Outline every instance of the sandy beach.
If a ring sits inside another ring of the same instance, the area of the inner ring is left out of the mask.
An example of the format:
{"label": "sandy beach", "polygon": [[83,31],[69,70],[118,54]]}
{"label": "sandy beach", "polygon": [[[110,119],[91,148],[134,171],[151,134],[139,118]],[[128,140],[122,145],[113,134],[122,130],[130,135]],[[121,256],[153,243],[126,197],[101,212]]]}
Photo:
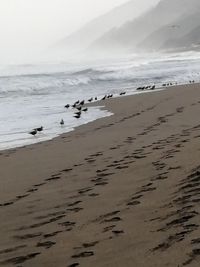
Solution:
{"label": "sandy beach", "polygon": [[82,126],[71,132],[49,141],[25,147],[0,152],[0,266],[33,267],[73,267],[77,266],[116,267],[168,267],[189,266],[200,267],[200,218],[199,214],[200,190],[200,84],[173,87],[162,91],[109,99],[99,103],[115,115],[110,116]]}

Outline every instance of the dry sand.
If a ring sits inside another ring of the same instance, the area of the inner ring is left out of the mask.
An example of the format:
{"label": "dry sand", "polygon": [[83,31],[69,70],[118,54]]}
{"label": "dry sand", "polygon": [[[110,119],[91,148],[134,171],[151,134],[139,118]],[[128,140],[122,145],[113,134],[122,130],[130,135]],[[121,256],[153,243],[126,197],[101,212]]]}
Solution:
{"label": "dry sand", "polygon": [[103,266],[116,267],[163,267],[200,266],[200,218],[199,214],[200,188],[200,85],[171,87],[167,90],[158,92],[106,100],[105,105],[114,115],[77,128],[74,132],[69,133],[50,141],[0,153],[0,266],[33,267]]}

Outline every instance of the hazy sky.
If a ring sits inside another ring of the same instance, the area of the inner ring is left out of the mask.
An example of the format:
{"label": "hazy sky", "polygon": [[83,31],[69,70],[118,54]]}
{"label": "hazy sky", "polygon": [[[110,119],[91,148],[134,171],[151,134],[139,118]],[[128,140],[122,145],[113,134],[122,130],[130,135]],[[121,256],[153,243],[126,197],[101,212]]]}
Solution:
{"label": "hazy sky", "polygon": [[[68,34],[77,29],[92,19],[110,10],[114,7],[126,2],[128,0],[0,0],[0,63],[3,62],[11,63],[20,60],[20,56],[29,58],[29,55],[33,55],[39,51],[52,44],[56,41],[63,38]],[[159,0],[147,0],[147,4],[154,2]]]}

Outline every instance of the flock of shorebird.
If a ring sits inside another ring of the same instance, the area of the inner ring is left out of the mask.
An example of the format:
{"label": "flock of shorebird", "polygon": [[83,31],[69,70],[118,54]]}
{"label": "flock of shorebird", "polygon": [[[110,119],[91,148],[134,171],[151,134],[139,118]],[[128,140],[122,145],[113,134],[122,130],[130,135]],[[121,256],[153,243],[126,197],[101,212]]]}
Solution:
{"label": "flock of shorebird", "polygon": [[[83,113],[88,111],[88,107],[86,107],[84,106],[86,102],[89,103],[94,102],[92,101],[103,100],[108,99],[113,97],[113,94],[108,94],[103,97],[104,98],[99,99],[96,97],[92,98],[94,97],[89,98],[87,101],[83,100],[81,101],[77,100],[74,104],[70,105],[71,104],[66,104],[65,107],[66,109],[73,108],[71,109],[76,109],[76,112],[75,112],[73,117],[77,119],[79,119]],[[153,85],[149,85],[147,86],[143,86],[139,87],[136,89],[137,91],[150,90],[155,90],[157,86]],[[38,133],[42,132],[44,128],[42,125],[41,127],[35,128],[31,131],[28,133],[34,136]],[[177,85],[177,82],[173,83],[169,82],[171,83],[166,83],[162,84],[162,87]],[[62,120],[61,118],[60,124],[62,127],[65,123],[63,119]],[[121,96],[122,96],[126,94],[126,91],[124,91],[119,94]],[[194,80],[190,80],[189,83],[195,83],[195,81]]]}
{"label": "flock of shorebird", "polygon": [[[76,110],[76,112],[74,112],[74,116],[73,117],[77,119],[81,118],[81,115],[86,112],[88,111],[88,107],[84,106],[86,103],[90,103],[94,101],[101,100],[103,100],[108,99],[113,97],[113,94],[108,94],[103,97],[104,98],[99,99],[96,97],[92,97],[87,100],[88,101],[83,100],[81,101],[77,100],[74,104],[70,105],[71,104],[66,104],[64,107],[67,109],[71,108]],[[45,129],[44,128],[42,125],[41,127],[35,128],[28,133],[31,135],[36,136],[36,134],[41,132]],[[62,127],[65,124],[64,119],[61,119],[60,124]],[[122,96],[126,94],[126,92],[122,92],[118,95]]]}

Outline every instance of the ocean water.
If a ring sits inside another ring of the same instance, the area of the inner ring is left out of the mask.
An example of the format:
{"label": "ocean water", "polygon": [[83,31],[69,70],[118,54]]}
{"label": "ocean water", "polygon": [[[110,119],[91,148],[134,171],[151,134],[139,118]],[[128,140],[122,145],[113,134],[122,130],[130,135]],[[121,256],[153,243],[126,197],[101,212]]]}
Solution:
{"label": "ocean water", "polygon": [[[99,100],[103,95],[111,93],[117,96],[124,90],[129,94],[135,94],[137,86],[151,85],[155,84],[158,88],[164,83],[169,82],[188,83],[189,79],[199,83],[200,77],[200,53],[192,52],[168,55],[147,55],[139,56],[133,55],[128,58],[106,61],[93,62],[81,64],[75,63],[47,63],[24,65],[0,65],[0,150],[22,146],[51,139],[65,132],[71,131],[77,126],[112,114],[98,107],[92,107],[78,120],[72,116],[75,110],[63,108],[67,103],[72,104],[77,100],[86,100],[92,97],[98,97]],[[40,126],[44,126],[44,131],[35,137],[31,136],[29,133],[32,129]],[[65,124],[62,128],[59,123],[63,117]]]}

